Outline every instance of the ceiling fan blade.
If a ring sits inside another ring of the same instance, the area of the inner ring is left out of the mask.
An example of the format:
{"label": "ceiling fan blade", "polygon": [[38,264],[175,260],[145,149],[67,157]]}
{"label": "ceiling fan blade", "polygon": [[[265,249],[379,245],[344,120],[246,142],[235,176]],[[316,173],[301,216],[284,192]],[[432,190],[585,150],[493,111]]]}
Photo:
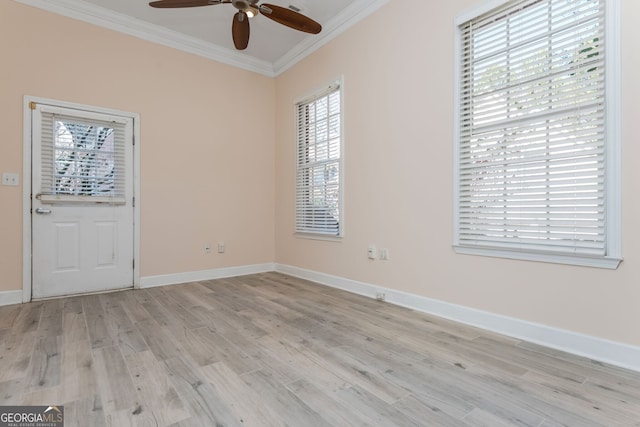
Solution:
{"label": "ceiling fan blade", "polygon": [[317,34],[321,32],[322,26],[317,22],[303,15],[285,7],[269,4],[263,4],[259,6],[259,11],[266,17],[291,28],[308,33]]}
{"label": "ceiling fan blade", "polygon": [[249,19],[245,12],[239,11],[234,15],[232,27],[232,34],[233,40],[235,47],[239,50],[243,50],[247,48],[249,40],[250,34],[250,28]]}
{"label": "ceiling fan blade", "polygon": [[180,8],[195,7],[213,5],[224,3],[230,3],[230,0],[226,1],[227,0],[159,0],[157,1],[153,1],[149,3],[149,6],[156,8]]}

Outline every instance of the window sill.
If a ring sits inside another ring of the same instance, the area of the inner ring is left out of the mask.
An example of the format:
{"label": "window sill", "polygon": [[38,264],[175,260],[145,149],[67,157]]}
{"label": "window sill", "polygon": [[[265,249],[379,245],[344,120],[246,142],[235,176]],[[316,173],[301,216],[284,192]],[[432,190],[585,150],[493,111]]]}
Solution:
{"label": "window sill", "polygon": [[562,264],[616,270],[622,261],[622,258],[590,256],[582,256],[557,253],[547,253],[519,251],[495,249],[488,248],[460,246],[454,245],[454,251],[459,254],[484,256],[520,260],[549,263]]}
{"label": "window sill", "polygon": [[319,234],[311,233],[299,232],[295,232],[294,235],[296,238],[314,240],[328,241],[337,242],[342,242],[343,238],[342,236],[336,236]]}

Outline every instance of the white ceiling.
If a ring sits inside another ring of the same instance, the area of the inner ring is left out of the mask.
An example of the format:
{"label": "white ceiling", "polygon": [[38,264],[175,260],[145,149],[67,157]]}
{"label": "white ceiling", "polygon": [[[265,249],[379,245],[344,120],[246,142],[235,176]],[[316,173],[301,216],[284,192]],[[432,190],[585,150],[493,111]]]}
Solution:
{"label": "white ceiling", "polygon": [[149,0],[15,0],[22,3],[115,30],[242,68],[270,76],[276,76],[383,5],[390,0],[268,0],[264,2],[285,7],[292,5],[300,9],[301,13],[320,23],[324,28],[319,35],[312,35],[294,30],[260,15],[250,19],[251,35],[248,48],[243,51],[235,50],[231,35],[232,18],[237,10],[230,4],[174,9],[159,9],[148,6]]}

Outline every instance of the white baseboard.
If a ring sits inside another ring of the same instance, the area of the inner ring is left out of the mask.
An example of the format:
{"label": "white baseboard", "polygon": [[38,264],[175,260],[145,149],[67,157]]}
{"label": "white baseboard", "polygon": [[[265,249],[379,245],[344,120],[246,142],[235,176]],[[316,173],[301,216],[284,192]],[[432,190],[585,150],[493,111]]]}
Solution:
{"label": "white baseboard", "polygon": [[22,290],[13,290],[11,291],[0,291],[0,306],[16,304],[22,304]]}
{"label": "white baseboard", "polygon": [[274,271],[276,266],[272,263],[265,263],[245,266],[229,267],[207,270],[196,271],[162,275],[140,277],[140,288],[147,288],[191,282],[218,279]]}
{"label": "white baseboard", "polygon": [[640,372],[640,347],[630,345],[531,322],[445,302],[374,285],[282,264],[275,264],[276,271],[368,297],[375,298],[377,293],[384,293],[386,302],[487,330],[591,359]]}

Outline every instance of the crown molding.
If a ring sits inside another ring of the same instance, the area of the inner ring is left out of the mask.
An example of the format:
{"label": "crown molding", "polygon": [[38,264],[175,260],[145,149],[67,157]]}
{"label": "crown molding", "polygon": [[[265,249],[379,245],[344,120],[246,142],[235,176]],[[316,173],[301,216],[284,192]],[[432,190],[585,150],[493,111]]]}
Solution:
{"label": "crown molding", "polygon": [[94,4],[75,0],[13,0],[20,3],[119,32],[147,41],[173,48],[232,66],[270,77],[275,77],[300,61],[379,8],[391,0],[355,0],[339,14],[323,26],[323,31],[320,36],[307,37],[282,57],[273,63],[242,54],[176,31],[116,12]]}

